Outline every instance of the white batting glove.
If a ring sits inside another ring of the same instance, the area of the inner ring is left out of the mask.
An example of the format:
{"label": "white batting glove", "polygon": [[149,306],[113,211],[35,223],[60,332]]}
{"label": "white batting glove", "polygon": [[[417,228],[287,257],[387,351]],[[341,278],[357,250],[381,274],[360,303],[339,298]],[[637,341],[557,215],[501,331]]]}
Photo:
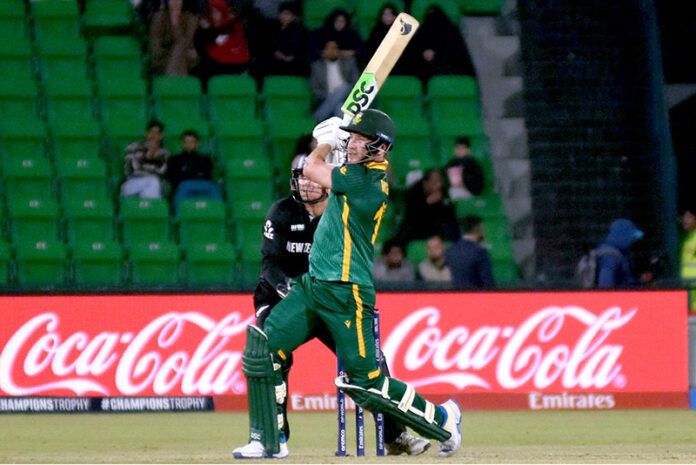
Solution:
{"label": "white batting glove", "polygon": [[318,144],[328,144],[333,151],[336,147],[341,145],[341,142],[348,137],[348,133],[338,128],[342,122],[341,118],[337,117],[332,117],[317,124],[313,131],[313,136],[317,141]]}

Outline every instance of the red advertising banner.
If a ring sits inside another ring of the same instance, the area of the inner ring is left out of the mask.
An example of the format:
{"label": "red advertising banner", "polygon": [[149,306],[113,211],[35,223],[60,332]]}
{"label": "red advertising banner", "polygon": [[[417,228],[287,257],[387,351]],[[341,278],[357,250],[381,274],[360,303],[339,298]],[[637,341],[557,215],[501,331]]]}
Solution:
{"label": "red advertising banner", "polygon": [[[687,294],[681,291],[633,292],[447,293],[379,293],[377,303],[381,313],[382,345],[393,375],[407,382],[435,401],[454,395],[465,408],[577,408],[688,407],[687,320]],[[151,295],[147,296],[100,296],[0,297],[4,316],[0,331],[0,397],[167,397],[166,402],[178,406],[180,396],[214,396],[216,409],[244,409],[246,388],[240,365],[246,325],[254,320],[250,295]],[[291,410],[326,410],[335,408],[335,356],[315,340],[298,349],[290,378]]]}

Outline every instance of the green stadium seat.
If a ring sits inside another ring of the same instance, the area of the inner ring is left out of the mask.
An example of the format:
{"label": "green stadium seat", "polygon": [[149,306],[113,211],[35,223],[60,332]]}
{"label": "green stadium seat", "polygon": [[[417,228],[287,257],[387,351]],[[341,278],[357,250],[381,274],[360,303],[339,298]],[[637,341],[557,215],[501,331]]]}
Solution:
{"label": "green stadium seat", "polygon": [[417,173],[438,165],[438,161],[433,158],[429,129],[425,120],[415,118],[411,118],[401,121],[395,117],[394,120],[398,131],[393,149],[390,152],[389,158],[392,172],[392,180],[397,186],[401,187],[405,186],[410,173]]}
{"label": "green stadium seat", "polygon": [[133,245],[130,249],[129,259],[130,263],[130,275],[133,286],[172,286],[178,284],[179,280],[179,269],[180,253],[175,243],[163,240],[151,242],[141,242]]}
{"label": "green stadium seat", "polygon": [[60,122],[65,124],[67,120],[84,119],[94,119],[93,114],[93,99],[91,89],[91,82],[85,77],[80,78],[75,78],[68,81],[58,80],[49,80],[45,86],[47,110],[49,121],[53,123]]}
{"label": "green stadium seat", "polygon": [[[21,37],[25,36],[25,3],[21,0],[3,0],[0,4],[0,28],[4,37]],[[6,46],[4,42],[2,46]]]}
{"label": "green stadium seat", "polygon": [[202,94],[200,81],[196,78],[191,76],[161,76],[155,78],[153,84],[153,93],[155,101],[155,112],[158,118],[163,121],[189,121],[197,119],[202,119],[200,113]]}
{"label": "green stadium seat", "polygon": [[370,32],[378,20],[378,13],[387,5],[394,5],[399,13],[405,11],[405,6],[403,0],[398,0],[394,1],[390,0],[357,0],[355,17],[358,19],[358,30],[365,41],[369,36]]}
{"label": "green stadium seat", "polygon": [[241,118],[239,119],[230,119],[216,122],[215,128],[217,145],[217,155],[219,159],[224,160],[230,157],[265,156],[266,152],[262,122],[255,119],[247,118]]}
{"label": "green stadium seat", "polygon": [[105,84],[112,80],[135,79],[141,78],[142,74],[142,63],[140,46],[136,38],[131,36],[103,36],[96,39],[94,43],[94,49],[95,71],[97,81],[100,85]]}
{"label": "green stadium seat", "polygon": [[303,0],[303,17],[305,25],[310,29],[315,29],[322,26],[325,18],[335,9],[340,8],[352,13],[353,7],[352,9],[353,2],[346,0]]}
{"label": "green stadium seat", "polygon": [[26,79],[34,75],[34,65],[30,41],[22,35],[18,36],[6,35],[0,31],[0,41],[1,39],[4,47],[0,47],[0,77],[4,82],[8,80],[19,80]]}
{"label": "green stadium seat", "polygon": [[225,242],[226,238],[226,212],[225,205],[222,201],[213,199],[186,199],[181,201],[178,206],[176,219],[179,227],[180,244],[211,243]]}
{"label": "green stadium seat", "polygon": [[412,263],[416,268],[420,262],[428,258],[427,245],[427,240],[416,240],[409,242],[406,251],[406,256],[411,263]]}
{"label": "green stadium seat", "polygon": [[73,246],[82,242],[103,242],[115,240],[114,213],[112,202],[106,196],[86,196],[82,198],[71,198],[63,202],[64,216],[67,240]]}
{"label": "green stadium seat", "polygon": [[4,240],[0,240],[0,286],[5,285],[9,283],[11,279],[11,252],[10,245],[6,242]]}
{"label": "green stadium seat", "polygon": [[15,157],[2,157],[2,171],[4,180],[5,192],[13,196],[19,197],[36,196],[42,198],[52,196],[52,171],[50,161],[41,155],[35,156]]}
{"label": "green stadium seat", "polygon": [[12,242],[16,244],[22,241],[28,241],[33,242],[58,239],[59,230],[59,220],[60,216],[57,202],[52,197],[35,197],[15,196],[7,197],[8,212]]}
{"label": "green stadium seat", "polygon": [[422,23],[428,9],[432,6],[439,6],[451,21],[457,26],[459,26],[461,18],[461,14],[458,6],[455,0],[414,0],[410,9],[411,13],[418,21]]}
{"label": "green stadium seat", "polygon": [[65,244],[53,238],[36,239],[25,237],[18,242],[16,253],[17,275],[17,281],[20,286],[35,287],[55,287],[63,285],[66,281],[67,273],[65,265],[67,254]]}
{"label": "green stadium seat", "polygon": [[47,131],[44,122],[35,116],[31,117],[28,116],[23,118],[4,119],[0,120],[0,150],[3,158],[13,156],[21,157],[30,156],[41,156],[45,154],[47,135]]}
{"label": "green stadium seat", "polygon": [[506,0],[455,0],[462,14],[466,16],[482,15],[491,16],[496,16],[500,15],[503,6]]}
{"label": "green stadium seat", "polygon": [[119,285],[123,282],[124,272],[123,260],[124,254],[120,244],[112,240],[96,241],[82,240],[73,244],[73,271],[75,284],[79,287],[102,287],[111,288]]}
{"label": "green stadium seat", "polygon": [[133,20],[133,7],[129,0],[87,0],[83,19],[86,33],[91,34],[97,34],[116,33],[120,31],[126,31],[131,27]]}
{"label": "green stadium seat", "polygon": [[520,279],[519,272],[515,263],[512,259],[494,260],[493,258],[492,263],[492,272],[497,285],[501,286],[513,284]]}
{"label": "green stadium seat", "polygon": [[273,188],[273,184],[271,180],[255,179],[234,179],[226,178],[226,186],[227,196],[231,201],[234,209],[235,203],[242,202],[250,202],[259,201],[266,202],[271,200],[275,197]]}
{"label": "green stadium seat", "polygon": [[143,132],[146,126],[148,117],[147,102],[147,85],[145,80],[139,77],[131,77],[105,80],[100,83],[98,93],[100,101],[101,114],[106,134],[110,136],[128,136],[129,140],[136,140]]}
{"label": "green stadium seat", "polygon": [[241,279],[244,284],[250,284],[257,280],[261,261],[261,246],[263,235],[263,227],[265,220],[265,216],[271,205],[271,200],[262,201],[260,200],[235,201],[232,206],[235,222],[235,242],[237,247],[240,251],[241,265],[242,270]]}
{"label": "green stadium seat", "polygon": [[444,135],[471,135],[482,134],[481,111],[477,85],[474,77],[461,75],[442,75],[432,77],[428,83],[428,96],[435,132]]}
{"label": "green stadium seat", "polygon": [[246,258],[240,261],[240,265],[241,271],[239,275],[238,284],[248,287],[251,287],[258,283],[262,262],[260,250],[256,250],[256,255],[252,258]]}
{"label": "green stadium seat", "polygon": [[173,155],[181,151],[181,134],[187,130],[193,130],[197,132],[199,136],[199,151],[203,153],[208,153],[211,142],[210,136],[211,130],[209,123],[204,120],[200,116],[196,115],[197,116],[186,119],[172,119],[162,118],[161,120],[165,127],[164,138],[164,145]]}
{"label": "green stadium seat", "polygon": [[273,176],[271,162],[268,157],[251,154],[247,156],[240,155],[228,158],[225,162],[225,168],[226,178],[231,181],[238,180],[272,180]]}
{"label": "green stadium seat", "polygon": [[214,242],[208,243],[203,242],[199,243],[193,243],[186,248],[186,258],[185,262],[186,280],[189,285],[197,286],[224,285],[230,285],[235,284],[237,277],[237,268],[236,270],[237,254],[236,250],[231,244],[224,242]]}
{"label": "green stadium seat", "polygon": [[57,178],[59,182],[61,199],[63,203],[74,199],[95,198],[104,198],[108,197],[106,166],[105,162],[101,159],[96,157],[76,158],[67,158],[58,160],[56,164]]}
{"label": "green stadium seat", "polygon": [[147,243],[168,241],[170,236],[169,215],[169,207],[167,201],[162,199],[121,198],[120,203],[120,211],[119,216],[122,224],[123,240],[124,244],[131,246],[142,242]]}
{"label": "green stadium seat", "polygon": [[311,132],[316,123],[308,117],[303,117],[298,115],[289,119],[273,121],[269,122],[269,138],[276,169],[281,173],[287,173],[290,171],[292,159],[296,156],[295,147],[297,139],[302,135]]}
{"label": "green stadium seat", "polygon": [[38,95],[38,89],[36,83],[32,80],[25,78],[6,78],[0,88],[0,113],[10,119],[16,118],[21,120],[38,116],[38,109],[37,105]]}
{"label": "green stadium seat", "polygon": [[40,59],[41,76],[46,82],[55,81],[70,81],[74,79],[82,79],[87,78],[88,74],[87,61],[87,42],[80,38],[63,37],[63,38],[38,43],[38,52]]}
{"label": "green stadium seat", "polygon": [[81,158],[85,159],[98,157],[100,150],[100,129],[97,121],[89,114],[81,116],[58,120],[53,123],[53,135],[55,156],[56,160],[75,158]]}
{"label": "green stadium seat", "polygon": [[277,125],[285,121],[301,118],[309,118],[311,111],[311,104],[312,100],[309,82],[307,78],[296,76],[270,76],[265,79],[263,86],[262,94],[265,101],[265,114],[268,121]]}
{"label": "green stadium seat", "polygon": [[211,121],[219,122],[228,120],[237,121],[235,120],[255,118],[256,113],[256,103],[257,97],[256,84],[253,78],[248,75],[219,75],[211,78],[208,84],[209,112]]}
{"label": "green stadium seat", "polygon": [[494,192],[490,194],[478,196],[467,199],[459,199],[454,202],[458,217],[473,215],[479,216],[485,220],[493,218],[506,218],[504,208],[500,196]]}
{"label": "green stadium seat", "polygon": [[393,119],[402,120],[415,117],[418,118],[423,118],[422,105],[423,98],[421,81],[416,76],[400,76],[398,75],[389,77],[380,90],[377,98],[376,107],[390,115]]}
{"label": "green stadium seat", "polygon": [[77,0],[42,0],[40,1],[31,1],[31,14],[33,18],[35,31],[37,39],[43,42],[58,41],[66,37],[74,38],[79,37],[79,12]]}

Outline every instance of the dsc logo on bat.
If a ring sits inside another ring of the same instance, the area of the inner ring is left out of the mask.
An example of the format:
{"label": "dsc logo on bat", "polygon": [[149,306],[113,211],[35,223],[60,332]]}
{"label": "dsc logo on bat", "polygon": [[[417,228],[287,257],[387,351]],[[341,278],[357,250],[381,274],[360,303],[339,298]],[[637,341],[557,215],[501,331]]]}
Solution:
{"label": "dsc logo on bat", "polygon": [[375,81],[373,73],[363,73],[351,92],[343,107],[344,112],[354,115],[369,107],[372,101],[376,95],[379,89]]}

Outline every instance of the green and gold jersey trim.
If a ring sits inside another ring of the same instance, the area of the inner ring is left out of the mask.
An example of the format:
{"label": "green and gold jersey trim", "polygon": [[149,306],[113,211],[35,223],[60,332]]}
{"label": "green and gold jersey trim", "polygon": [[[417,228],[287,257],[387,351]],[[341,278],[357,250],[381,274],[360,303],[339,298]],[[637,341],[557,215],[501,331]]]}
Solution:
{"label": "green and gold jersey trim", "polygon": [[365,165],[369,169],[375,169],[379,170],[386,171],[388,166],[388,162],[386,161],[382,161],[384,162],[370,162]]}
{"label": "green and gold jersey trim", "polygon": [[344,194],[342,197],[344,202],[343,206],[342,219],[344,238],[344,247],[342,267],[342,281],[349,281],[351,257],[352,240],[349,232],[348,221],[350,213],[350,208],[348,204],[347,198]]}
{"label": "green and gold jersey trim", "polygon": [[359,287],[356,283],[352,285],[353,294],[356,304],[356,328],[358,343],[359,354],[362,358],[366,357],[365,341],[363,336],[362,327],[363,307],[363,303],[359,293]]}

